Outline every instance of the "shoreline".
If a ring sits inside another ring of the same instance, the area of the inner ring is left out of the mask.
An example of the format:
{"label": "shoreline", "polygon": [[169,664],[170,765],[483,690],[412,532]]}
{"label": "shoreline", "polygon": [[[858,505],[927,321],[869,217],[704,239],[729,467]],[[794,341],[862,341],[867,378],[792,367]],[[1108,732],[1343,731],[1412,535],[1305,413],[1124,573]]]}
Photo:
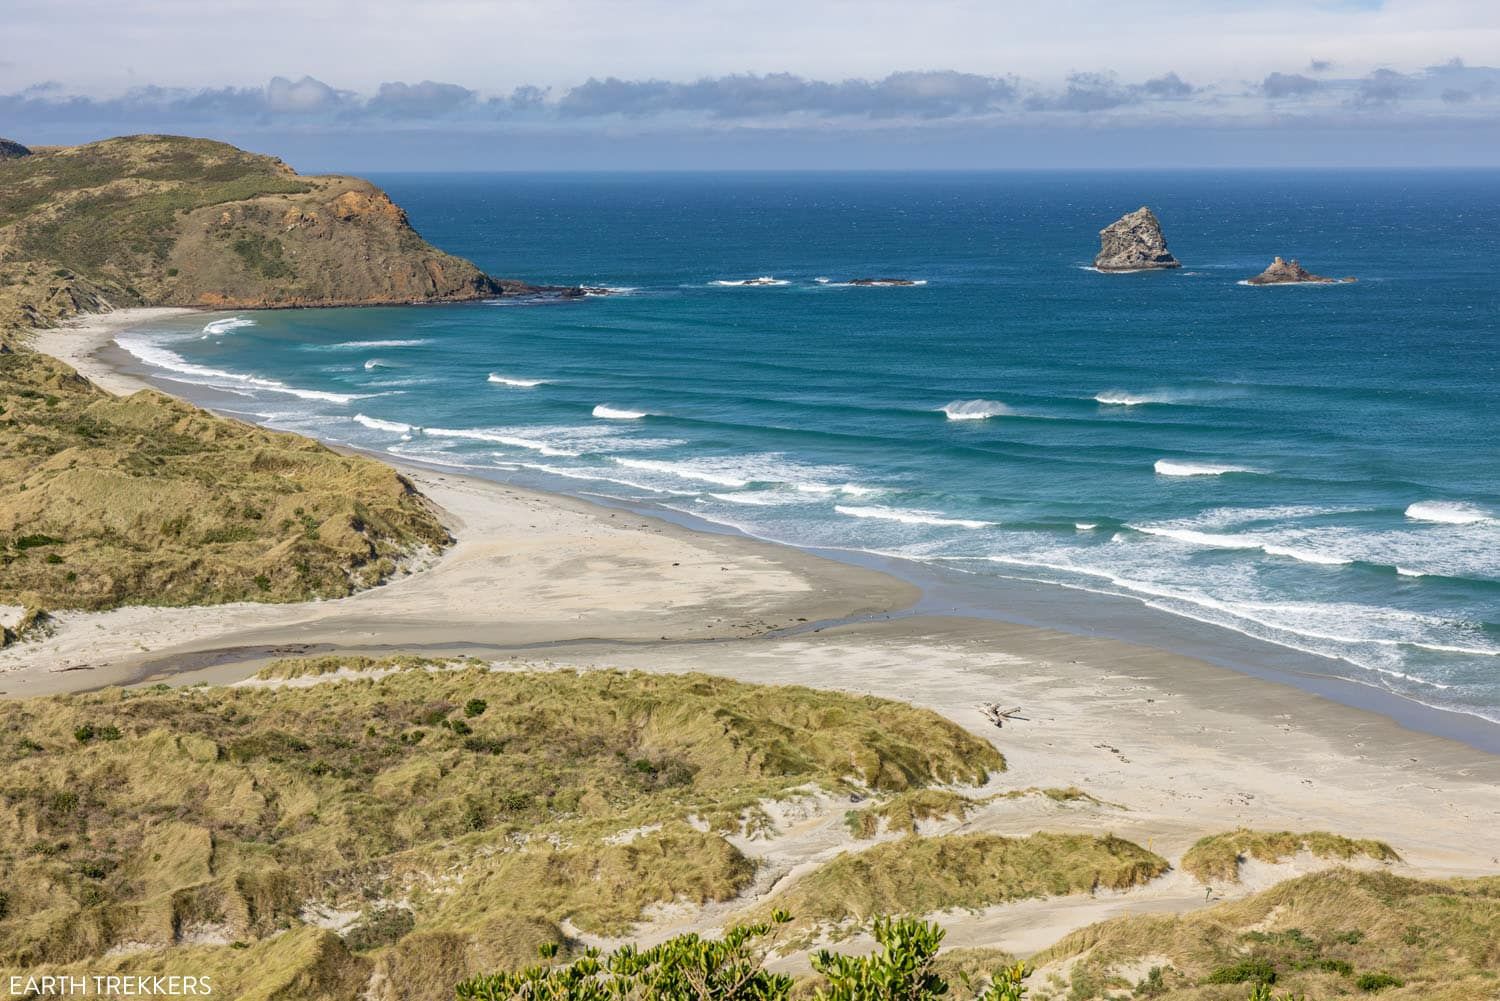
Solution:
{"label": "shoreline", "polygon": [[[948,572],[927,564],[855,550],[818,549],[760,537],[675,509],[568,490],[567,485],[540,475],[493,476],[390,455],[334,440],[323,444],[382,462],[417,480],[437,476],[466,479],[629,514],[653,522],[664,522],[692,534],[732,539],[896,578],[920,594],[909,605],[889,610],[895,616],[939,614],[1036,627],[1151,646],[1274,683],[1285,685],[1387,718],[1404,728],[1457,741],[1491,754],[1500,755],[1500,723],[1479,714],[1428,703],[1340,673],[1331,658],[1253,636],[1190,616],[1159,609],[1137,596],[1111,594],[1015,574],[980,578]],[[171,379],[155,378],[145,366],[114,343],[115,333],[165,317],[225,311],[181,308],[155,308],[96,315],[59,330],[39,332],[53,335],[40,343],[67,352],[63,359],[100,385],[127,392],[145,388],[179,396]],[[209,391],[186,401],[237,420],[246,420],[235,409],[218,410]]]}
{"label": "shoreline", "polygon": [[[960,825],[963,830],[1109,829],[1143,843],[1183,851],[1199,837],[1239,827],[1330,831],[1387,840],[1404,856],[1398,872],[1433,876],[1487,874],[1500,865],[1500,756],[1315,692],[1155,645],[975,615],[956,593],[927,589],[870,567],[615,506],[376,457],[412,477],[440,508],[460,541],[424,570],[348,598],[297,605],[240,605],[179,609],[128,608],[106,613],[61,613],[59,634],[0,653],[3,698],[148,682],[235,684],[276,656],[307,652],[476,654],[496,663],[708,672],[759,684],[801,684],[871,694],[927,706],[994,742],[1011,762],[1007,780],[1018,787],[1079,786],[1105,804],[1061,811],[1054,806],[998,807]],[[106,348],[116,331],[152,318],[113,313],[111,321],[40,333],[33,342],[99,382],[144,389],[149,383],[111,368]],[[997,731],[976,708],[982,700],[1022,706],[1027,719]],[[1202,905],[1201,887],[1181,899],[1183,909]]]}

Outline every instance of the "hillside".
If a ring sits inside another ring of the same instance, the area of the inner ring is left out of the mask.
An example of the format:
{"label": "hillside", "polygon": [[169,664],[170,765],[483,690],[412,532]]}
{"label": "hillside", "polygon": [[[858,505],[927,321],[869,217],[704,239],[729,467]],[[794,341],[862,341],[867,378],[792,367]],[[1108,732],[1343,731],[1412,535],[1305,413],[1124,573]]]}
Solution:
{"label": "hillside", "polygon": [[456,301],[535,291],[523,282],[489,278],[468,262],[430,246],[412,229],[404,212],[373,184],[350,176],[300,176],[282,161],[209,140],[166,136],[131,136],[71,147],[40,148],[0,161],[0,328],[49,325],[78,313],[123,306],[166,305],[241,308]]}
{"label": "hillside", "polygon": [[387,579],[405,556],[442,547],[450,540],[430,506],[394,469],[363,457],[341,455],[307,438],[264,430],[216,416],[149,390],[124,399],[102,392],[62,363],[37,352],[9,350],[0,344],[0,605],[100,609],[126,604],[208,604],[234,600],[283,601],[340,596]]}

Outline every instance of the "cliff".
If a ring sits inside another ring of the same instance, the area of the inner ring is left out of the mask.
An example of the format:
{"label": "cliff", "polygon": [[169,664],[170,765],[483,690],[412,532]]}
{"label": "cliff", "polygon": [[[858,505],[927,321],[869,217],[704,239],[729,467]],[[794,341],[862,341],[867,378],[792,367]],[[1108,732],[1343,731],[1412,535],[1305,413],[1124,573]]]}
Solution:
{"label": "cliff", "polygon": [[1180,268],[1180,263],[1169,251],[1158,220],[1148,207],[1143,207],[1124,216],[1100,232],[1101,249],[1093,264],[1099,271],[1116,272]]}
{"label": "cliff", "polygon": [[169,136],[131,136],[71,147],[43,148],[0,159],[0,327],[49,325],[77,313],[123,306],[158,305],[250,308],[458,301],[538,291],[522,282],[492,279],[469,262],[436,249],[416,234],[403,211],[381,190],[362,179],[340,176],[301,176],[277,158],[252,154],[220,142]]}
{"label": "cliff", "polygon": [[1308,271],[1296,259],[1286,260],[1279,256],[1260,274],[1247,280],[1247,284],[1254,285],[1287,284],[1331,284],[1353,282],[1354,278],[1337,279],[1314,274]]}

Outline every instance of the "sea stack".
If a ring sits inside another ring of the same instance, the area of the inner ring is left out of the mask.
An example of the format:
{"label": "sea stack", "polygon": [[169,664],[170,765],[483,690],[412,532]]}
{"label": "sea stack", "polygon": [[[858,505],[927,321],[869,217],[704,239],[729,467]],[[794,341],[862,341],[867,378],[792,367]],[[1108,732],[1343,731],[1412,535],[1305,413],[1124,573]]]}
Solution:
{"label": "sea stack", "polygon": [[25,146],[14,141],[0,137],[0,161],[22,158],[31,155],[31,150]]}
{"label": "sea stack", "polygon": [[1095,269],[1106,272],[1124,272],[1154,269],[1172,269],[1181,267],[1180,263],[1169,251],[1158,220],[1148,207],[1143,206],[1137,210],[1127,214],[1100,232],[1101,249],[1094,262]]}
{"label": "sea stack", "polygon": [[1329,284],[1353,282],[1358,280],[1352,277],[1337,279],[1313,274],[1306,270],[1296,259],[1286,260],[1277,255],[1268,268],[1258,275],[1247,280],[1247,284],[1256,285],[1287,284]]}

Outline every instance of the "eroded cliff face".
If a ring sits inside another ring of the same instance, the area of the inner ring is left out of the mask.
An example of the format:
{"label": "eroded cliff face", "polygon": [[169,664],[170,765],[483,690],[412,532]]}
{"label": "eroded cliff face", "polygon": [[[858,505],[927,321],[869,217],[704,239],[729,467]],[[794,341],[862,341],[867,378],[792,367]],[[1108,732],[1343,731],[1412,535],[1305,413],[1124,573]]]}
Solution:
{"label": "eroded cliff face", "polygon": [[1158,220],[1148,207],[1143,206],[1100,231],[1101,248],[1093,265],[1100,271],[1118,272],[1154,269],[1173,269],[1182,266],[1169,250]]}
{"label": "eroded cliff face", "polygon": [[471,263],[432,247],[413,230],[404,212],[380,189],[356,177],[299,175],[283,162],[213,141],[163,136],[134,136],[73,147],[37,149],[26,156],[0,162],[0,325],[44,326],[77,313],[130,305],[175,305],[245,308],[457,301],[532,291],[524,282],[490,279]]}

